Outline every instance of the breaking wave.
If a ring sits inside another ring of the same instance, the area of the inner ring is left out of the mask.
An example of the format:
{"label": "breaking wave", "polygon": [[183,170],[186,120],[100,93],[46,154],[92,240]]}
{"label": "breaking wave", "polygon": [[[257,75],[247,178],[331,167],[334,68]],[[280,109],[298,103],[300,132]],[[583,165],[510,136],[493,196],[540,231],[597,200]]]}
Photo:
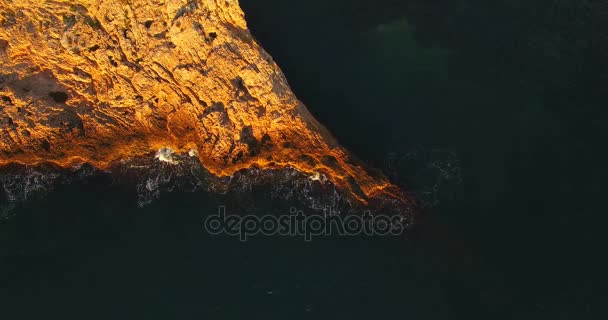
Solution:
{"label": "breaking wave", "polygon": [[[11,217],[11,213],[17,204],[34,199],[43,197],[59,185],[85,180],[96,175],[108,175],[115,184],[124,185],[135,189],[137,203],[141,208],[149,205],[168,192],[208,192],[212,194],[222,195],[223,199],[232,203],[237,203],[244,208],[256,210],[256,204],[265,203],[261,199],[298,202],[298,204],[317,211],[326,211],[347,213],[362,210],[361,205],[347,196],[322,174],[309,175],[292,168],[276,169],[263,169],[253,168],[241,170],[228,177],[218,177],[208,172],[193,154],[177,154],[164,150],[162,155],[166,160],[169,153],[171,161],[160,161],[158,154],[146,158],[128,159],[116,163],[107,170],[101,171],[87,165],[66,169],[51,165],[29,166],[11,165],[0,169],[0,216],[6,219]],[[404,215],[409,214],[409,208],[395,213]],[[384,199],[386,207],[393,205],[390,199]]]}

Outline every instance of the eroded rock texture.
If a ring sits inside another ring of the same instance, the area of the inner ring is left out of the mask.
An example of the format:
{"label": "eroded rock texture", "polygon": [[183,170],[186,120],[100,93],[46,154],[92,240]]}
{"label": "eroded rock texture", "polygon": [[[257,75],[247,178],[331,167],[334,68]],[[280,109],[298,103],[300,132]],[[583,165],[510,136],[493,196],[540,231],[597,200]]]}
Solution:
{"label": "eroded rock texture", "polygon": [[[388,198],[406,203],[412,201],[379,174],[370,174],[338,144],[328,131],[314,119],[303,104],[295,97],[278,67],[249,33],[242,10],[236,0],[0,0],[0,164],[18,163],[32,165],[49,162],[65,167],[87,163],[103,170],[120,160],[152,156],[161,148],[169,148],[178,153],[195,155],[207,170],[217,176],[228,176],[246,168],[274,169],[292,167],[316,180],[326,178],[363,204],[375,198]],[[171,154],[160,152],[161,158]]]}

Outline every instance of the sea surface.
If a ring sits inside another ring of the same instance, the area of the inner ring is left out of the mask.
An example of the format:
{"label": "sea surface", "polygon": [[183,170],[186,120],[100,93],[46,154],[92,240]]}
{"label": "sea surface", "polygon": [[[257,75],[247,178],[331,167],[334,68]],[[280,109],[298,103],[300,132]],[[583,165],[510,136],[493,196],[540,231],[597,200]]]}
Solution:
{"label": "sea surface", "polygon": [[608,315],[608,287],[606,245],[606,123],[607,51],[605,7],[597,1],[480,1],[312,0],[306,1],[240,0],[253,34],[281,67],[296,94],[339,141],[367,163],[384,171],[393,182],[413,191],[425,208],[416,225],[401,236],[322,236],[307,242],[302,236],[250,236],[246,242],[227,235],[212,235],[204,230],[205,219],[223,209],[228,214],[277,214],[309,209],[300,202],[270,197],[265,187],[228,195],[182,190],[165,192],[141,209],[137,190],[105,176],[92,176],[56,186],[9,211],[0,222],[0,314],[3,319],[513,319],[606,319]]}

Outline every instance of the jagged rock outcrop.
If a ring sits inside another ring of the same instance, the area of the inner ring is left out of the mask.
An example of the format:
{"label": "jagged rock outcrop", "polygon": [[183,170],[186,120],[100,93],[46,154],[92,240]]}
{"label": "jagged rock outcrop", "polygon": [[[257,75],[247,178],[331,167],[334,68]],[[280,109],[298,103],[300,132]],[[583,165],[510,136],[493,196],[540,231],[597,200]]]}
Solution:
{"label": "jagged rock outcrop", "polygon": [[293,94],[279,68],[249,33],[242,11],[237,0],[48,0],[0,0],[0,165],[15,163],[33,165],[50,162],[65,167],[86,163],[103,170],[120,160],[157,155],[160,160],[171,162],[171,152],[194,155],[208,171],[217,176],[227,176],[245,168],[273,169],[291,167],[315,179],[327,179],[362,203],[378,198],[388,198],[405,203],[413,201],[379,174],[372,174],[339,145],[329,132],[313,118],[306,108]]}

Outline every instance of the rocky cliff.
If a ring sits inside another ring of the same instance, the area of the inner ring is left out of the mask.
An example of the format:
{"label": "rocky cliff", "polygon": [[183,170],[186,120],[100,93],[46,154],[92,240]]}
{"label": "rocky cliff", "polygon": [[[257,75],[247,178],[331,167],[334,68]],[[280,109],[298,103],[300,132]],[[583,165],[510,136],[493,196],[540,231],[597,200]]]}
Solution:
{"label": "rocky cliff", "polygon": [[197,157],[204,168],[216,176],[230,176],[243,169],[294,169],[314,180],[328,180],[363,205],[374,199],[389,199],[407,205],[413,201],[379,173],[372,174],[338,144],[328,131],[314,119],[306,108],[293,94],[279,68],[250,34],[237,0],[0,0],[0,165],[16,164],[33,165],[51,162],[64,168],[85,163],[105,171],[118,161],[153,156],[159,161],[174,165],[182,154]]}

